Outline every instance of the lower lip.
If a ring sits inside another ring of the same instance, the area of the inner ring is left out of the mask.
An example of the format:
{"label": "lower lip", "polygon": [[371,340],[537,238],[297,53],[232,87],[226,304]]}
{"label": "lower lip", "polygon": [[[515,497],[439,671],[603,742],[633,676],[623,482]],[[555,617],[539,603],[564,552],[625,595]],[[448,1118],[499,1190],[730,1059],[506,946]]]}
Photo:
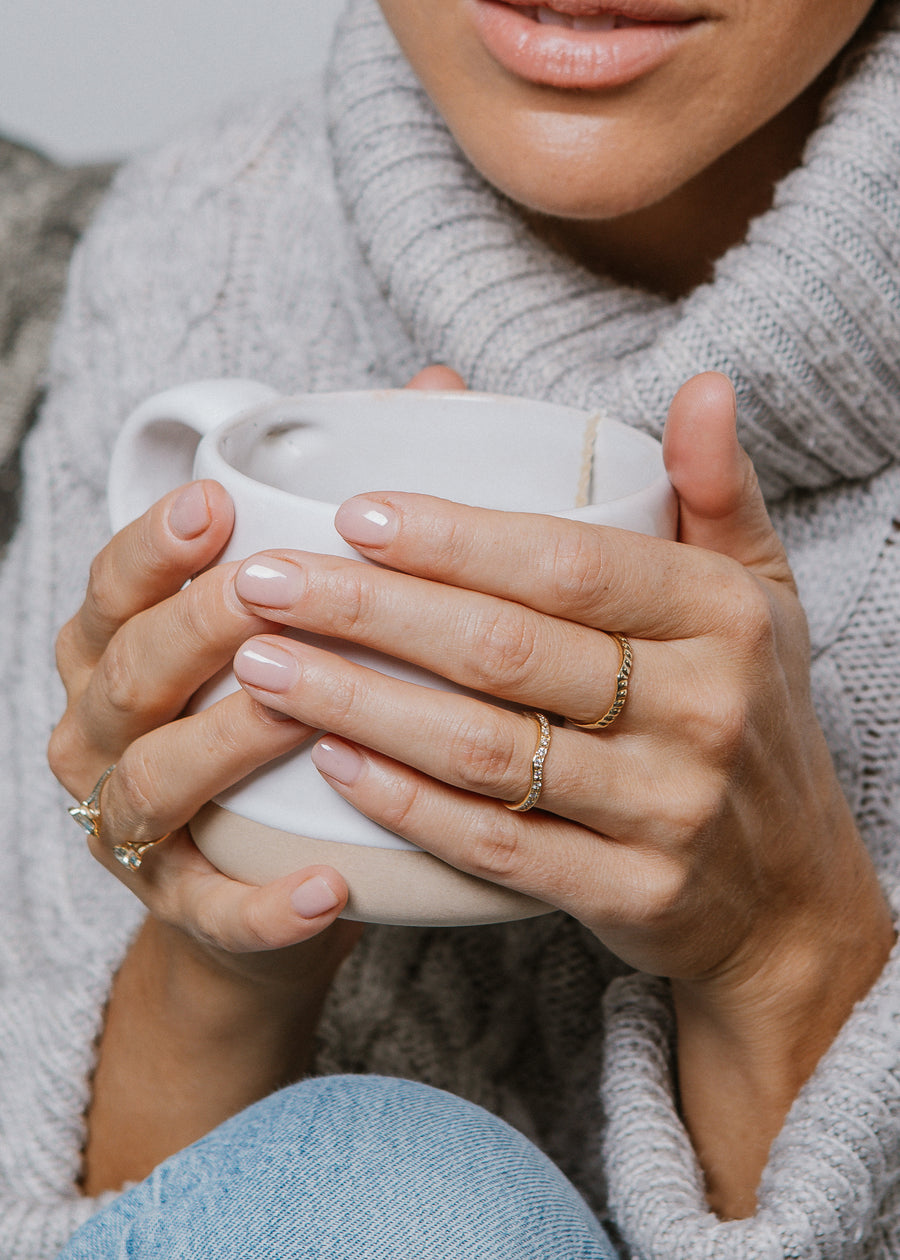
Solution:
{"label": "lower lip", "polygon": [[469,0],[469,7],[477,32],[490,55],[511,74],[535,84],[573,90],[603,90],[623,86],[655,70],[672,56],[683,39],[697,28],[699,22],[649,23],[604,31],[582,31],[539,23],[512,5],[498,0]]}

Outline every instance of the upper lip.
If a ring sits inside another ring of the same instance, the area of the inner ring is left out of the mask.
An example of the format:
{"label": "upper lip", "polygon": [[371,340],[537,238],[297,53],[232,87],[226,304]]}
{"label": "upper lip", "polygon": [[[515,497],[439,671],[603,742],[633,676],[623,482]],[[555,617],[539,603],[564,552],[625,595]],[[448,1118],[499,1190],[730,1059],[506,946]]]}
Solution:
{"label": "upper lip", "polygon": [[550,0],[537,4],[532,0],[501,0],[514,7],[529,8],[544,8],[571,17],[591,17],[609,14],[637,21],[669,23],[687,22],[697,19],[697,11],[689,12],[686,7],[675,0],[615,0],[611,3],[607,0]]}

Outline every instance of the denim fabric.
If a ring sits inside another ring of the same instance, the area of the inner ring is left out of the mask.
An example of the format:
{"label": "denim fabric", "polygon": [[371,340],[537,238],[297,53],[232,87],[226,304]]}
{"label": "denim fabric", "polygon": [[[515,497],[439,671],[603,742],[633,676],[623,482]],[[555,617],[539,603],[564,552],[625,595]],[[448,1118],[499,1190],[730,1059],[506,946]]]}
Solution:
{"label": "denim fabric", "polygon": [[329,1260],[612,1260],[616,1254],[599,1224],[564,1175],[520,1133],[482,1109],[436,1089],[406,1081],[370,1076],[334,1076],[299,1083],[261,1101],[170,1159],[81,1228],[60,1255],[61,1260]]}

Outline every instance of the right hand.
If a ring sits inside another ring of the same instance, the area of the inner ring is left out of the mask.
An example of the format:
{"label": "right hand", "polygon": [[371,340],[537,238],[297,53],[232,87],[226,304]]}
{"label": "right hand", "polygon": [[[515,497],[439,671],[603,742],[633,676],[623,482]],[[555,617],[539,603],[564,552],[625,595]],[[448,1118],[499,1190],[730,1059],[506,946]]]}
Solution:
{"label": "right hand", "polygon": [[[233,593],[234,564],[205,568],[220,553],[231,532],[234,508],[222,486],[207,480],[173,491],[113,538],[94,560],[84,603],[58,635],[57,663],[67,694],[67,707],[50,740],[49,763],[56,777],[77,800],[85,799],[107,766],[117,766],[102,790],[100,836],[88,840],[92,855],[140,898],[154,919],[183,935],[192,952],[209,960],[217,971],[256,981],[271,980],[278,989],[310,985],[311,972],[331,974],[359,937],[360,925],[335,919],[348,901],[345,880],[330,867],[310,867],[258,888],[240,883],[218,872],[194,846],[186,825],[204,803],[264,763],[295,748],[314,733],[310,728],[273,712],[239,691],[196,715],[183,716],[188,701],[201,684],[229,664],[239,646],[251,635],[274,627],[247,612]],[[169,833],[167,840],[146,852],[140,871],[130,871],[113,856],[114,844],[155,839]],[[314,948],[303,944],[319,936]]]}

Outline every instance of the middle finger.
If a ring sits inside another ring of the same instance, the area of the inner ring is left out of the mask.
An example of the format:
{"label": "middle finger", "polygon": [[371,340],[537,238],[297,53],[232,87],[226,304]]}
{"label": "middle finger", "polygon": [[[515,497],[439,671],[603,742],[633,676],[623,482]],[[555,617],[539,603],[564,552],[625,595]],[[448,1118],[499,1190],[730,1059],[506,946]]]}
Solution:
{"label": "middle finger", "polygon": [[[614,697],[621,656],[619,645],[609,636],[587,626],[541,613],[517,603],[341,558],[283,551],[263,554],[243,563],[234,582],[237,593],[252,613],[297,629],[346,640],[403,659],[474,691],[566,716],[577,722],[591,722],[607,711]],[[624,729],[633,723],[633,700],[619,721]]]}
{"label": "middle finger", "polygon": [[196,690],[230,661],[236,648],[249,635],[270,627],[270,623],[248,612],[233,595],[233,575],[237,565],[226,565],[204,572],[182,591],[134,617],[117,631],[97,665],[74,713],[92,746],[112,760],[136,738],[178,716]]}

